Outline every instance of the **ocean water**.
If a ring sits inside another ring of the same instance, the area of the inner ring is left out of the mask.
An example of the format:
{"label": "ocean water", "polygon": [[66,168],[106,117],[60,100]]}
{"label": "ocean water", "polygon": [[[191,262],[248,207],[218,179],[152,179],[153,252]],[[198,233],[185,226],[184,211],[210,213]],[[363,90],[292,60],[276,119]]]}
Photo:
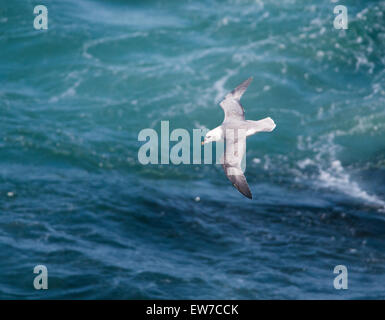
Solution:
{"label": "ocean water", "polygon": [[[0,299],[165,299],[384,299],[385,277],[385,1],[226,0],[160,1],[101,1],[81,0],[54,1],[0,0]],[[171,129],[214,128],[223,121],[223,113],[218,104],[225,94],[251,75],[255,78],[242,99],[247,119],[255,120],[271,116],[278,126],[272,133],[262,133],[248,138],[246,174],[254,199],[247,200],[233,188],[218,165],[143,165],[138,161],[139,131],[150,127],[160,132],[160,121],[169,121]],[[48,30],[34,30],[33,7],[42,3],[48,7]],[[348,30],[335,30],[333,9],[338,3],[348,7]],[[48,268],[48,290],[35,290],[33,268],[40,263]],[[348,290],[336,290],[333,285],[335,265],[345,265],[348,271]]]}

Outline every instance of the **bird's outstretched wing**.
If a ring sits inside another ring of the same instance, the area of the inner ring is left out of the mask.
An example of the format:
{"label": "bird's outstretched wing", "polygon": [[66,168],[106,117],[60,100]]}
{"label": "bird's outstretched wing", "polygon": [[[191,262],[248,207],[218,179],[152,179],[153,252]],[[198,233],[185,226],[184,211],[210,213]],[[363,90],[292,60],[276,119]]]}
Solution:
{"label": "bird's outstretched wing", "polygon": [[227,129],[225,135],[225,151],[222,160],[222,165],[225,173],[228,178],[232,183],[237,190],[245,196],[252,199],[252,195],[250,190],[246,179],[241,168],[242,160],[246,150],[246,134],[245,130],[239,129]]}
{"label": "bird's outstretched wing", "polygon": [[230,120],[244,120],[244,110],[240,103],[240,100],[243,94],[246,90],[252,80],[252,76],[250,78],[243,82],[237,87],[232,91],[226,95],[224,99],[220,104],[221,108],[224,110],[225,116],[224,122]]}

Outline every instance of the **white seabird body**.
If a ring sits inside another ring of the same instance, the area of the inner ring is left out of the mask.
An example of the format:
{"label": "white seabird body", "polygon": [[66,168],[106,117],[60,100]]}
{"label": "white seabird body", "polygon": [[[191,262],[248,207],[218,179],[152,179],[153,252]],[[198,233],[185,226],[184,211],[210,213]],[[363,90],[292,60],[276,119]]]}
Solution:
{"label": "white seabird body", "polygon": [[241,167],[241,162],[246,150],[246,137],[253,135],[259,132],[272,132],[276,126],[273,120],[269,117],[257,121],[249,120],[245,120],[243,107],[240,103],[240,99],[253,79],[249,78],[228,94],[220,105],[226,115],[222,124],[214,129],[209,131],[206,135],[203,144],[215,141],[220,141],[225,140],[226,148],[223,159],[223,168],[227,177],[237,189],[241,193],[245,196],[251,199],[252,195]]}

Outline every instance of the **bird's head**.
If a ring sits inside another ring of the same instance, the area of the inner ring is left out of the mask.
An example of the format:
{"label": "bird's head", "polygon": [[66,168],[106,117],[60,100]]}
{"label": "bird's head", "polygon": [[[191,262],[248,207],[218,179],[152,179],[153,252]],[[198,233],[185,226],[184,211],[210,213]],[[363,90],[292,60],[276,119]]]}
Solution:
{"label": "bird's head", "polygon": [[201,144],[203,145],[211,142],[218,141],[222,139],[222,129],[219,127],[209,131],[205,136],[204,140]]}

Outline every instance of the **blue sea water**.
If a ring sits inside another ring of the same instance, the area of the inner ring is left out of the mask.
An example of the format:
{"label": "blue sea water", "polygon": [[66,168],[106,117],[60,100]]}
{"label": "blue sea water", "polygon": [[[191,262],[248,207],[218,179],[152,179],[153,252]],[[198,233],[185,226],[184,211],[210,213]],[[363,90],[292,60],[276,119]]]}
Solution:
{"label": "blue sea water", "polygon": [[[385,1],[275,0],[112,1],[78,0],[54,1],[0,0],[0,299],[20,299],[153,299],[384,299],[385,281]],[[248,138],[246,176],[255,199],[250,201],[237,192],[226,178],[219,165],[142,165],[138,160],[138,132],[147,127],[160,132],[160,121],[170,121],[170,129],[214,128],[223,121],[223,113],[218,104],[225,94],[251,75],[255,78],[242,99],[247,119],[273,118],[278,127],[271,133],[262,133]],[[40,263],[48,268],[49,290],[35,290],[33,268]],[[33,8],[41,3],[48,7],[48,30],[35,30]],[[338,4],[348,7],[348,30],[335,30],[333,8]],[[348,270],[348,290],[336,290],[333,285],[335,265],[345,265]]]}

